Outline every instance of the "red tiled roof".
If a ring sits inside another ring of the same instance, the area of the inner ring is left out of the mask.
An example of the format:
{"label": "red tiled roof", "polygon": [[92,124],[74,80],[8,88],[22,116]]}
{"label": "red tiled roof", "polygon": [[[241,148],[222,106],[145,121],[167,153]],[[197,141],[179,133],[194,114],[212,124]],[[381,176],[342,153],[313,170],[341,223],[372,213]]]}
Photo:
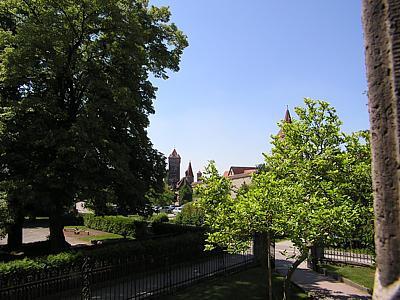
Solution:
{"label": "red tiled roof", "polygon": [[242,174],[246,172],[248,173],[256,170],[256,167],[242,167],[232,166],[229,171],[228,174],[228,176],[236,175],[238,174]]}
{"label": "red tiled roof", "polygon": [[176,149],[173,149],[173,152],[171,153],[169,157],[172,158],[181,158],[179,154],[177,153]]}

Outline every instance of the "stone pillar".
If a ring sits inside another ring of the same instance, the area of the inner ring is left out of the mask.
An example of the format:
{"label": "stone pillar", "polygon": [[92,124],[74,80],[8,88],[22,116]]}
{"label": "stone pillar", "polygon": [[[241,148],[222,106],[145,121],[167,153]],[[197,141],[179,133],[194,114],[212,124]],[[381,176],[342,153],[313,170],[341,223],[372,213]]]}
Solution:
{"label": "stone pillar", "polygon": [[377,269],[375,278],[374,299],[400,299],[400,172],[400,24],[400,0],[363,0],[363,20],[368,86],[369,109],[371,128],[372,167],[375,219],[375,237]]}

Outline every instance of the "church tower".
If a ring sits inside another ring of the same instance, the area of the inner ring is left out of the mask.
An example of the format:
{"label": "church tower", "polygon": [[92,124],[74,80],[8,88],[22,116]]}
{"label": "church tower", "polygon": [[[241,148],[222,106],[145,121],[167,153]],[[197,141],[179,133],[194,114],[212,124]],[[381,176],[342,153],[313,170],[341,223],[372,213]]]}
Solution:
{"label": "church tower", "polygon": [[[292,121],[290,113],[288,107],[287,108],[285,114],[285,116],[283,120],[284,123],[292,123]],[[282,139],[286,136],[285,135],[281,128],[278,133],[278,136],[281,140]]]}
{"label": "church tower", "polygon": [[168,158],[169,171],[168,174],[168,185],[174,188],[179,180],[180,180],[180,168],[181,158],[179,154],[177,153],[176,149],[173,149],[173,151]]}
{"label": "church tower", "polygon": [[194,182],[194,177],[192,168],[191,163],[190,161],[189,164],[188,168],[185,172],[185,176],[188,182],[191,184]]}

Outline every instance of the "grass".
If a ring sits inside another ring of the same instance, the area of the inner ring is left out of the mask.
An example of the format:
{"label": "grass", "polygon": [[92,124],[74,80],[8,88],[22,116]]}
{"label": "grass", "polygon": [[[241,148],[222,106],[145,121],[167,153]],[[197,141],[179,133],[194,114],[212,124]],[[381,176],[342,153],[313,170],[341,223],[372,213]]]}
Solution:
{"label": "grass", "polygon": [[[226,299],[245,300],[257,300],[266,299],[266,277],[265,270],[259,267],[246,270],[239,273],[218,278],[214,280],[206,281],[185,289],[173,295],[161,297],[164,300],[181,300],[185,299],[196,300],[222,300]],[[283,286],[283,277],[274,276],[273,281],[273,299],[280,300],[283,298],[282,292]],[[308,299],[307,295],[300,289],[296,287],[293,287],[293,293],[291,299]]]}
{"label": "grass", "polygon": [[[91,242],[93,240],[102,240],[115,239],[119,239],[123,238],[123,236],[118,234],[103,232],[102,234],[94,235],[76,235],[76,239],[77,237],[79,240]],[[85,226],[66,226],[63,228],[72,229],[85,230],[89,230],[91,229]]]}
{"label": "grass", "polygon": [[336,273],[354,282],[359,284],[372,290],[374,281],[375,269],[370,267],[361,267],[345,265],[336,265],[330,264],[322,266],[328,270],[328,271]]}
{"label": "grass", "polygon": [[120,239],[124,237],[122,236],[117,234],[109,233],[104,233],[106,234],[99,235],[85,236],[79,237],[80,240],[87,241],[98,240],[98,241],[102,240],[115,239]]}
{"label": "grass", "polygon": [[69,229],[74,229],[85,230],[89,230],[89,228],[85,226],[82,226],[77,225],[73,226],[64,226],[64,228]]}

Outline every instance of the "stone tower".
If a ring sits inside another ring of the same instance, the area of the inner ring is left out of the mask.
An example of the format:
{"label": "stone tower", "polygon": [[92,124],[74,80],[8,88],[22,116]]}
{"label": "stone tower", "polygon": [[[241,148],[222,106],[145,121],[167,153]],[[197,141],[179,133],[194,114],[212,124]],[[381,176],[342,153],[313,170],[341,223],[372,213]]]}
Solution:
{"label": "stone tower", "polygon": [[197,182],[200,182],[202,179],[202,173],[203,172],[199,171],[197,173]]}
{"label": "stone tower", "polygon": [[189,164],[188,168],[185,172],[185,176],[188,182],[191,184],[194,182],[194,177],[192,168],[191,163],[190,161]]}
{"label": "stone tower", "polygon": [[175,148],[168,158],[169,171],[168,172],[168,185],[174,188],[179,180],[180,180],[180,168],[181,158],[179,154],[177,152]]}

